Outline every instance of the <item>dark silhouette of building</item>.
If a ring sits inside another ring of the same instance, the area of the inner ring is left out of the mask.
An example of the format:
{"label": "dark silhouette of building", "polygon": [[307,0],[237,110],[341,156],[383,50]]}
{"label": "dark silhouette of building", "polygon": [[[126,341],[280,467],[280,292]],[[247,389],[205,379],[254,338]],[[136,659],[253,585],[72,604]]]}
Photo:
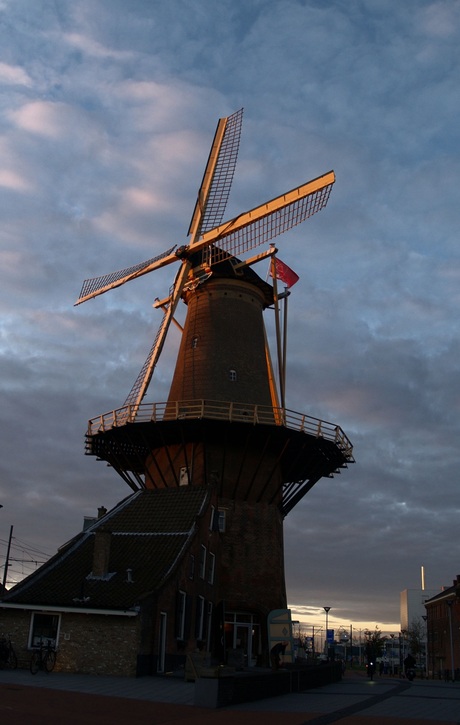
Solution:
{"label": "dark silhouette of building", "polygon": [[[59,640],[59,666],[68,670],[135,673],[162,672],[184,665],[187,654],[205,650],[213,662],[249,666],[269,662],[267,615],[287,606],[284,568],[283,519],[322,477],[330,477],[353,460],[352,445],[340,427],[289,409],[279,402],[267,345],[263,312],[279,304],[276,287],[262,280],[249,264],[214,243],[204,252],[180,251],[184,278],[178,292],[188,308],[168,400],[159,404],[142,402],[143,392],[127,399],[125,406],[89,421],[85,451],[112,466],[134,493],[72,540],[47,564],[4,596],[1,614],[29,647],[40,636],[30,611],[53,641]],[[268,211],[273,227],[282,211]],[[164,307],[177,304],[171,295]],[[121,655],[113,657],[117,646]]]}

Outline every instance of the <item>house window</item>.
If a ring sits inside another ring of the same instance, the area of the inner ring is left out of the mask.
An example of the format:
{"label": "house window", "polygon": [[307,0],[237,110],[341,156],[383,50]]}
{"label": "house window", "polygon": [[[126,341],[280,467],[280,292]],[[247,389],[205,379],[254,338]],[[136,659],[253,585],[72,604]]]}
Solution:
{"label": "house window", "polygon": [[209,584],[213,584],[214,582],[215,566],[215,556],[214,554],[210,552],[209,554],[208,573],[208,582]]}
{"label": "house window", "polygon": [[220,508],[217,512],[217,528],[220,533],[225,532],[226,528],[226,511],[221,509]]}
{"label": "house window", "polygon": [[180,468],[179,477],[179,485],[181,486],[185,486],[189,484],[189,473],[188,468],[185,466]]}
{"label": "house window", "polygon": [[191,341],[191,345],[192,349],[196,349],[198,346],[198,336],[194,336]]}
{"label": "house window", "polygon": [[39,647],[41,642],[45,645],[49,644],[53,647],[57,646],[60,623],[60,615],[32,612],[31,623],[29,634],[29,648]]}
{"label": "house window", "polygon": [[205,603],[204,597],[198,595],[197,602],[196,610],[195,627],[195,635],[197,640],[202,640],[203,638],[204,623]]}
{"label": "house window", "polygon": [[208,602],[207,607],[207,648],[206,646],[207,651],[210,651],[211,645],[212,622],[213,606],[211,602]]}
{"label": "house window", "polygon": [[219,521],[220,513],[218,509],[217,509],[213,506],[211,506],[211,514],[210,519],[209,530],[215,532],[220,530],[219,527]]}
{"label": "house window", "polygon": [[205,579],[206,565],[206,555],[207,551],[205,546],[201,545],[200,563],[199,570],[199,575],[201,579]]}
{"label": "house window", "polygon": [[194,579],[195,567],[195,557],[194,555],[190,555],[189,560],[189,577],[192,581]]}
{"label": "house window", "polygon": [[237,371],[234,369],[230,369],[229,372],[229,380],[232,382],[236,382],[237,380]]}
{"label": "house window", "polygon": [[176,621],[176,638],[180,640],[185,640],[185,632],[186,610],[186,593],[183,591],[179,591],[178,594],[177,604]]}

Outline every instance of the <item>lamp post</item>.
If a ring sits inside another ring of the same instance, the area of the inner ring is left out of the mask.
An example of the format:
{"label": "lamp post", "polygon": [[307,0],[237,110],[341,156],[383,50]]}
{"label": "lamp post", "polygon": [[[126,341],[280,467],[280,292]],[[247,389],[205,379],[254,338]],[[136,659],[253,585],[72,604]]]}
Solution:
{"label": "lamp post", "polygon": [[427,615],[422,615],[422,619],[424,620],[425,624],[425,638],[426,636],[425,643],[426,641],[425,648],[425,673],[427,680],[429,677],[429,659],[428,626],[428,619]]}
{"label": "lamp post", "polygon": [[4,567],[3,577],[3,581],[2,583],[4,588],[6,588],[8,568],[9,568],[9,562],[11,546],[12,541],[13,525],[11,525],[7,548],[6,557]]}
{"label": "lamp post", "polygon": [[393,675],[395,674],[394,655],[394,643],[395,633],[390,633],[391,645],[391,659],[390,670],[390,674]]}
{"label": "lamp post", "polygon": [[455,682],[454,656],[453,645],[453,640],[452,617],[452,609],[453,599],[446,599],[446,603],[448,606],[449,623],[450,637],[450,642],[451,664],[451,672],[452,682]]}
{"label": "lamp post", "polygon": [[330,606],[324,606],[323,609],[325,610],[326,616],[326,635],[325,639],[326,643],[326,649],[327,659],[329,659],[329,651],[328,630],[328,614],[331,608]]}

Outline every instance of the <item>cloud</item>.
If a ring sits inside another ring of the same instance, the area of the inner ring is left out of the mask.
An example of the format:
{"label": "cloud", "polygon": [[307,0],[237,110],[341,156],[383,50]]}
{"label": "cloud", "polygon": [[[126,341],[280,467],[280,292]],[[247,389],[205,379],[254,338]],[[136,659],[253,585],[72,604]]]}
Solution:
{"label": "cloud", "polygon": [[[136,263],[184,241],[218,117],[245,107],[240,155],[227,212],[228,219],[333,168],[338,176],[327,209],[277,240],[281,258],[301,276],[289,299],[287,404],[295,410],[340,424],[355,446],[356,462],[333,479],[321,480],[285,520],[288,599],[306,620],[323,622],[322,606],[331,605],[331,621],[398,623],[400,590],[419,586],[420,565],[424,563],[429,588],[448,583],[456,573],[457,470],[460,396],[458,392],[459,212],[458,35],[460,15],[458,3],[412,0],[397,4],[302,0],[208,1],[165,3],[78,0],[62,5],[19,1],[0,4],[0,82],[3,86],[0,125],[0,258],[3,274],[0,289],[0,377],[2,384],[0,475],[1,516],[48,551],[65,542],[100,505],[111,506],[130,492],[109,468],[83,455],[86,419],[121,405],[144,361],[162,316],[150,307],[155,297],[166,295],[176,270],[163,270],[73,309],[82,280]],[[165,400],[179,341],[174,329],[156,372],[148,400]],[[267,324],[273,341],[273,322],[267,310]]]}
{"label": "cloud", "polygon": [[1,62],[0,63],[0,83],[11,85],[20,85],[29,86],[33,83],[27,73],[19,66],[14,66]]}

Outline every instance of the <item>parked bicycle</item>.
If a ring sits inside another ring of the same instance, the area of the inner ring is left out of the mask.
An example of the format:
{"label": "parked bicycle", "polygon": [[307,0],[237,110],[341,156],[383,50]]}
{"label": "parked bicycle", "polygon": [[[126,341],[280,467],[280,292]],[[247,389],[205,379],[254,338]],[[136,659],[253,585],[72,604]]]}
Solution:
{"label": "parked bicycle", "polygon": [[7,668],[16,669],[18,664],[17,657],[14,651],[11,640],[9,635],[6,637],[0,639],[0,669]]}
{"label": "parked bicycle", "polygon": [[45,646],[41,639],[39,648],[33,651],[30,663],[30,670],[32,674],[36,674],[41,669],[49,673],[54,669],[56,658],[56,651],[51,644],[51,640],[49,640]]}

